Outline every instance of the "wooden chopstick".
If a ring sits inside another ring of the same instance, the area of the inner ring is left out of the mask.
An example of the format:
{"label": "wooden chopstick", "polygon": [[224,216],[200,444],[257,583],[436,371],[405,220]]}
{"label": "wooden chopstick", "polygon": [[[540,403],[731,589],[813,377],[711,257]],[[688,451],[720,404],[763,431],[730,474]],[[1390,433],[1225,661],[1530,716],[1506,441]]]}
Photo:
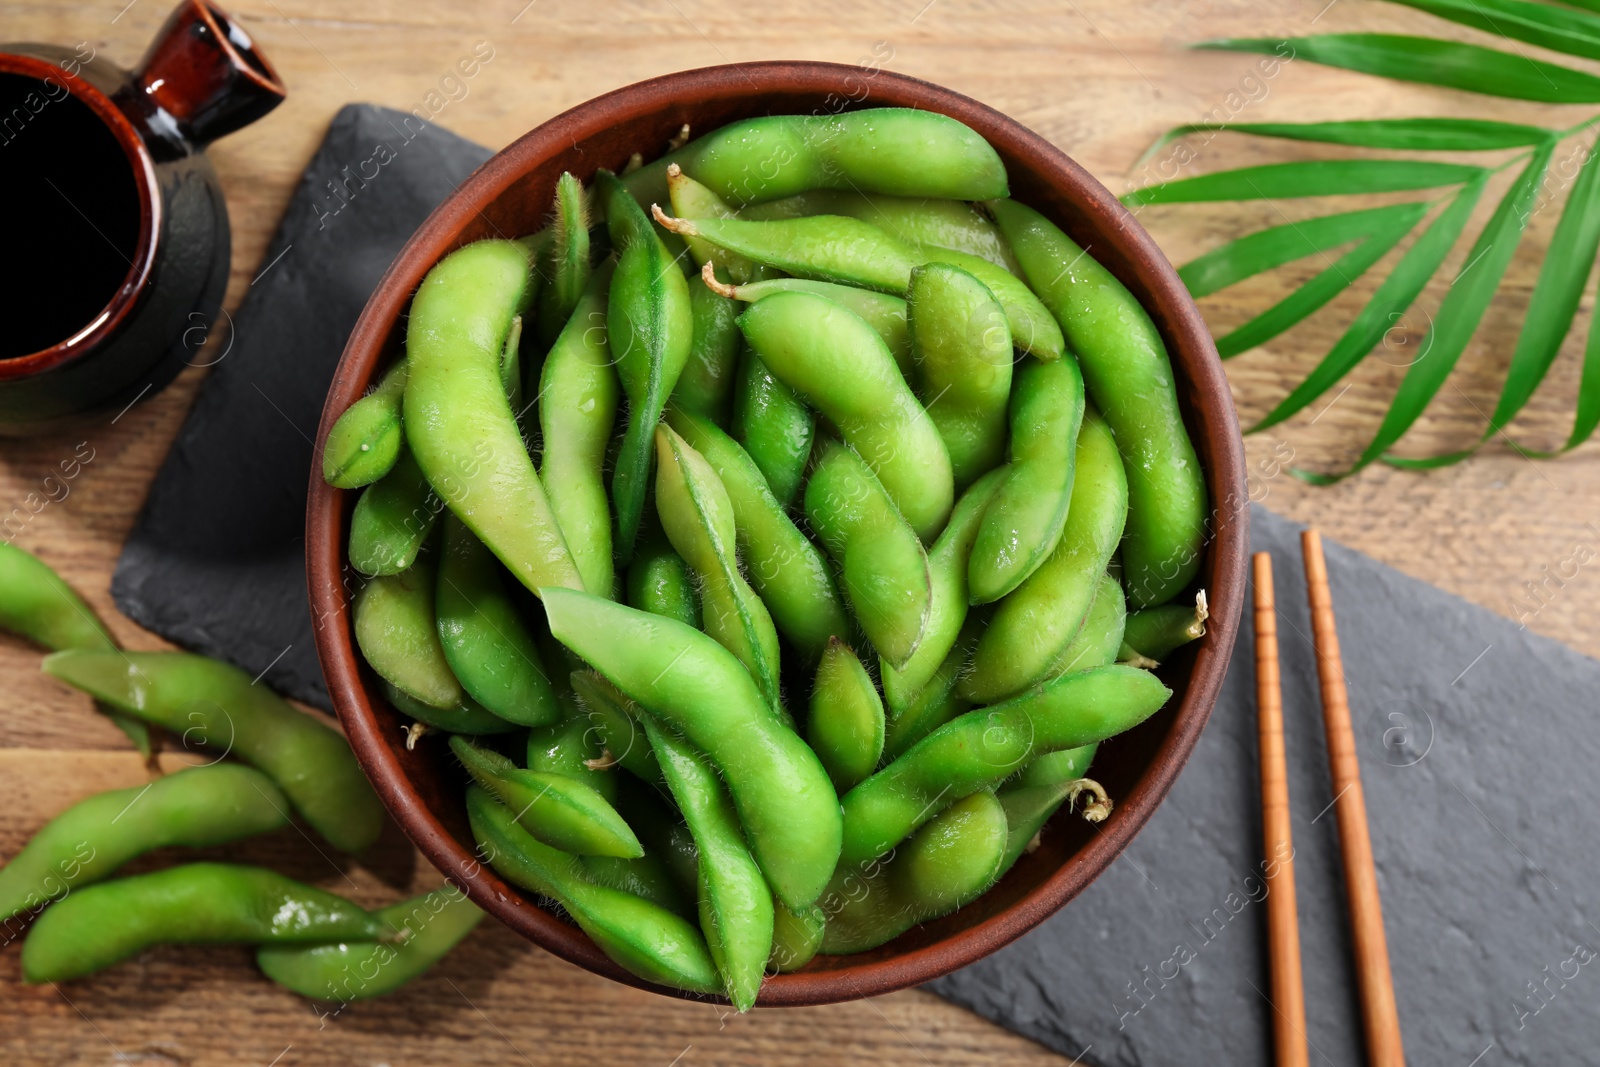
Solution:
{"label": "wooden chopstick", "polygon": [[1373,1067],[1403,1067],[1404,1055],[1360,774],[1321,537],[1315,529],[1302,532],[1302,545],[1326,736],[1335,798],[1333,802],[1338,825],[1369,1064]]}
{"label": "wooden chopstick", "polygon": [[1269,552],[1259,552],[1253,556],[1256,676],[1258,708],[1260,776],[1262,801],[1271,994],[1274,1015],[1274,1063],[1279,1067],[1309,1067],[1296,899],[1284,736],[1272,561]]}

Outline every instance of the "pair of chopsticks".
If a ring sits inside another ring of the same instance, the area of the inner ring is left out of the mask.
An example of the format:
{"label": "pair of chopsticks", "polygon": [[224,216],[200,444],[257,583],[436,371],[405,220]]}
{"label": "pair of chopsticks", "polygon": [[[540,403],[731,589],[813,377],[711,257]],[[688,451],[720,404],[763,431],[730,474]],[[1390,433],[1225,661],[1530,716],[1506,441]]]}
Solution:
{"label": "pair of chopsticks", "polygon": [[[1404,1057],[1361,780],[1321,538],[1316,530],[1302,533],[1302,548],[1341,848],[1368,1059],[1371,1067],[1403,1067]],[[1253,557],[1257,685],[1270,962],[1276,1063],[1281,1067],[1307,1067],[1308,1059],[1284,739],[1271,554],[1262,551]]]}

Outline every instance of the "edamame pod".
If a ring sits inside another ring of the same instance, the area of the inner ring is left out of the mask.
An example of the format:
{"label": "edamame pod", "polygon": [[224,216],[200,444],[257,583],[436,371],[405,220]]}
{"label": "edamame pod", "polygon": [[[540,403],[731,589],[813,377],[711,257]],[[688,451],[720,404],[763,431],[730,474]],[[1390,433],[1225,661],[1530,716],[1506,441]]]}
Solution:
{"label": "edamame pod", "polygon": [[407,443],[432,488],[524,585],[531,589],[552,585],[582,586],[580,577],[523,442],[500,376],[500,358],[512,318],[524,310],[531,295],[529,251],[518,242],[485,240],[457,249],[430,270],[411,303],[406,342],[410,368],[405,389],[404,420]]}
{"label": "edamame pod", "polygon": [[894,760],[932,731],[972,708],[972,703],[961,696],[957,682],[966,669],[985,622],[977,612],[968,614],[954,645],[927,683],[899,710],[892,709],[887,725],[884,755],[886,761]]}
{"label": "edamame pod", "polygon": [[750,581],[765,604],[778,631],[801,650],[808,661],[816,661],[832,636],[848,637],[849,623],[825,560],[809,539],[797,528],[770,489],[759,468],[739,444],[707,420],[679,411],[668,411],[667,422],[713,468],[732,504],[738,548]]}
{"label": "edamame pod", "polygon": [[1118,662],[1127,617],[1125,595],[1119,581],[1108,573],[1101,576],[1089,611],[1077,633],[1063,650],[1048,672],[1050,677]]}
{"label": "edamame pod", "polygon": [[104,792],[86,798],[52,819],[0,870],[0,921],[32,910],[111,875],[120,866],[146,852],[169,846],[206,848],[288,826],[288,801],[265,774],[238,763],[218,763],[205,766],[189,767],[140,786]]}
{"label": "edamame pod", "polygon": [[1042,679],[1079,629],[1090,608],[1100,581],[1121,537],[1127,512],[1127,482],[1122,461],[1109,429],[1092,410],[1085,414],[1078,442],[1070,509],[1061,539],[1047,560],[1017,589],[1000,602],[975,651],[972,669],[961,681],[963,695],[978,705],[1003,699]]}
{"label": "edamame pod", "polygon": [[191,740],[222,748],[269,775],[307,822],[336,847],[356,854],[375,842],[383,823],[383,810],[342,735],[310,715],[301,712],[233,666],[198,655],[174,652],[116,652],[68,650],[44,658],[43,671],[122,710],[181,734],[187,744]]}
{"label": "edamame pod", "polygon": [[594,271],[566,325],[550,349],[540,373],[538,414],[543,444],[540,475],[553,512],[586,589],[602,596],[614,596],[611,513],[603,472],[621,390],[607,341],[606,304],[613,268],[609,262]]}
{"label": "edamame pod", "polygon": [[1163,342],[1148,313],[1118,279],[1038,212],[1011,200],[999,200],[987,205],[1022,265],[1026,278],[1057,318],[1081,364],[1088,391],[1114,433],[1127,467],[1129,515],[1123,548],[1124,582],[1130,606],[1147,607],[1163,604],[1191,583],[1200,566],[1209,511],[1204,475],[1179,411],[1172,368]]}
{"label": "edamame pod", "polygon": [[1000,793],[1001,799],[1014,787],[1050,786],[1084,777],[1098,748],[1098,742],[1078,747],[1060,750],[1042,755],[1031,761]]}
{"label": "edamame pod", "polygon": [[368,663],[379,676],[410,697],[431,707],[448,709],[465,704],[467,695],[445,656],[436,619],[436,565],[430,551],[401,574],[372,578],[356,594],[353,605],[356,642]]}
{"label": "edamame pod", "polygon": [[923,641],[931,615],[932,595],[928,559],[918,538],[865,462],[844,444],[827,441],[806,487],[805,508],[810,526],[841,570],[845,594],[855,615],[878,654],[895,667],[904,668]]}
{"label": "edamame pod", "polygon": [[792,504],[801,484],[805,467],[811,453],[815,431],[815,416],[793,391],[775,377],[755,353],[746,346],[741,357],[735,387],[731,434],[747,452],[763,474],[775,498],[786,507]]}
{"label": "edamame pod", "polygon": [[770,613],[740,572],[735,554],[736,529],[733,505],[712,467],[666,424],[656,428],[657,465],[656,504],[664,531],[676,550],[696,575],[705,631],[739,658],[774,709],[780,707],[778,638]]}
{"label": "edamame pod", "polygon": [[708,287],[703,278],[697,276],[688,281],[693,329],[693,339],[685,366],[671,395],[671,403],[682,409],[708,418],[720,424],[727,422],[742,339],[736,323],[740,305]]}
{"label": "edamame pod", "polygon": [[585,194],[578,180],[567,171],[557,181],[555,193],[555,217],[550,229],[550,242],[539,264],[543,278],[537,297],[537,334],[542,344],[549,345],[565,327],[585,290],[591,271],[589,221]]}
{"label": "edamame pod", "polygon": [[303,944],[348,939],[374,941],[395,938],[385,922],[343,898],[261,868],[216,863],[194,863],[86,887],[55,903],[34,923],[22,948],[23,977],[31,984],[63,981],[93,973],[160,943],[272,943]]}
{"label": "edamame pod", "polygon": [[686,918],[698,918],[692,902],[686,901],[672,874],[661,858],[647,851],[643,856],[630,859],[611,857],[587,856],[581,858],[585,876],[593,883],[634,895]]}
{"label": "edamame pod", "polygon": [[935,425],[906,384],[882,340],[865,321],[842,306],[812,293],[780,292],[749,306],[737,321],[746,339],[768,369],[835,424],[846,442],[864,459],[917,536],[931,541],[947,520],[954,494],[950,460]]}
{"label": "edamame pod", "polygon": [[793,731],[779,721],[740,662],[713,639],[679,623],[574,591],[551,590],[544,602],[552,633],[637,703],[709,756],[729,787],[753,852],[776,895],[793,909],[811,904],[831,875],[839,851],[840,820],[837,796],[818,758]]}
{"label": "edamame pod", "polygon": [[703,761],[705,757],[672,733],[646,718],[643,724],[671,792],[684,815],[698,849],[699,916],[703,935],[725,983],[727,995],[740,1013],[754,1006],[773,942],[774,911],[772,893],[743,838],[734,806],[715,771]]}
{"label": "edamame pod", "polygon": [[1109,815],[1112,805],[1099,785],[1091,780],[1080,778],[1043,786],[1021,787],[1005,791],[999,795],[1010,827],[999,874],[1003,875],[1032,847],[1036,847],[1042,827],[1064,803],[1070,808],[1085,791],[1096,797],[1085,809],[1084,818],[1091,822],[1100,822]]}
{"label": "edamame pod", "polygon": [[907,295],[909,333],[919,374],[918,393],[949,454],[957,492],[1001,463],[1005,449],[1007,404],[1011,389],[1013,356],[1010,334],[1002,308],[985,286],[962,268],[935,262],[913,269]]}
{"label": "edamame pod", "polygon": [[[463,698],[459,703],[446,707],[435,707],[417,699],[384,678],[381,682],[384,695],[396,712],[412,721],[451,734],[484,735],[506,733],[518,728],[515,724],[492,714],[463,693]],[[414,732],[407,740],[407,748],[412,747],[418,734]]]}
{"label": "edamame pod", "polygon": [[605,753],[611,763],[619,765],[645,782],[654,784],[662,781],[660,766],[641,724],[643,713],[637,706],[602,677],[592,671],[578,671],[571,674],[571,684],[589,718],[591,729],[599,735]]}
{"label": "edamame pod", "polygon": [[707,287],[726,297],[746,303],[754,303],[777,292],[802,291],[830,299],[860,316],[884,341],[902,374],[908,382],[913,380],[915,371],[907,322],[906,300],[901,297],[857,287],[799,278],[779,277],[737,285],[724,284],[707,271],[702,271],[702,279]]}
{"label": "edamame pod", "polygon": [[779,902],[775,902],[775,915],[772,951],[768,960],[768,969],[777,973],[787,973],[800,969],[814,957],[820,949],[826,924],[826,912],[816,904],[795,913]]}
{"label": "edamame pod", "polygon": [[1209,613],[1205,590],[1197,591],[1194,606],[1164,605],[1135,612],[1128,616],[1118,659],[1150,661],[1139,665],[1153,665],[1181,646],[1202,637],[1206,633],[1205,623]]}
{"label": "edamame pod", "polygon": [[[681,217],[697,218],[702,217],[724,218],[735,217],[736,211],[708,188],[684,174],[676,164],[669,164],[666,169],[666,183],[674,214]],[[746,258],[696,238],[691,238],[684,241],[696,263],[713,271],[720,271],[737,284],[766,276],[770,271]]]}
{"label": "edamame pod", "polygon": [[388,473],[362,491],[352,512],[348,548],[348,560],[356,570],[367,575],[395,575],[410,567],[427,539],[444,504],[434,492],[410,451],[402,447],[399,456]]}
{"label": "edamame pod", "polygon": [[605,740],[573,690],[562,692],[563,717],[556,725],[531,728],[526,739],[526,765],[529,771],[566,776],[579,781],[590,787],[609,803],[614,803],[617,795],[617,776],[609,772],[612,761],[605,758]]}
{"label": "edamame pod", "polygon": [[643,611],[667,617],[696,629],[701,628],[701,611],[699,595],[685,561],[663,541],[643,546],[628,569],[628,604]]}
{"label": "edamame pod", "polygon": [[519,769],[502,755],[477,746],[462,736],[451,737],[450,747],[474,781],[507,806],[523,829],[548,846],[574,854],[632,858],[642,855],[644,850],[623,818],[599,793],[578,779],[559,774]]}
{"label": "edamame pod", "polygon": [[521,357],[521,341],[523,326],[523,316],[519,314],[512,318],[501,353],[499,366],[502,385],[519,432],[523,432],[523,417],[526,411],[523,402],[524,390]]}
{"label": "edamame pod", "polygon": [[628,419],[613,473],[612,493],[617,519],[615,547],[619,562],[628,563],[634,550],[651,471],[654,432],[663,408],[685,366],[693,339],[693,319],[687,283],[637,204],[611,173],[600,171],[595,182],[605,213],[611,241],[620,254],[608,297],[607,318],[609,342],[618,375],[629,402]]}
{"label": "edamame pod", "polygon": [[261,972],[278,984],[305,997],[346,1003],[388,994],[430,969],[474,929],[485,915],[458,887],[452,885],[401,902],[373,913],[387,928],[402,937],[396,942],[346,940],[309,946],[266,945],[258,949],[256,959]]}
{"label": "edamame pod", "polygon": [[481,787],[468,786],[466,804],[470,826],[481,855],[504,877],[518,886],[554,899],[609,958],[638,977],[670,987],[705,993],[723,992],[715,964],[699,931],[682,917],[645,899],[589,881],[581,859],[541,844],[518,825],[511,812]]}
{"label": "edamame pod", "polygon": [[437,628],[444,657],[465,691],[491,713],[518,725],[535,726],[553,723],[562,713],[531,633],[501,583],[499,563],[477,537],[452,514],[445,517],[435,600]]}
{"label": "edamame pod", "polygon": [[885,725],[884,707],[873,681],[853,651],[836,637],[830,640],[819,665],[811,695],[806,739],[821,760],[837,791],[842,794],[870,775],[876,767],[883,748]]}
{"label": "edamame pod", "polygon": [[322,468],[325,481],[336,488],[351,489],[371,484],[388,473],[395,463],[403,444],[401,409],[408,368],[408,362],[402,357],[387,371],[374,389],[351,405],[337,420],[323,443]]}

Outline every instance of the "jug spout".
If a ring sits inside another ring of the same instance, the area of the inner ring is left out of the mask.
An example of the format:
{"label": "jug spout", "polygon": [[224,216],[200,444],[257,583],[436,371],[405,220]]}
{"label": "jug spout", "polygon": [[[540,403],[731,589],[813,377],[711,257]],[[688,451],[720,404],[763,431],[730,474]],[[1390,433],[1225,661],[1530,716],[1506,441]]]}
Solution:
{"label": "jug spout", "polygon": [[185,0],[169,16],[134,73],[131,90],[155,133],[199,148],[260,118],[280,103],[287,92],[277,73],[256,48],[251,36],[223,10],[203,0]]}

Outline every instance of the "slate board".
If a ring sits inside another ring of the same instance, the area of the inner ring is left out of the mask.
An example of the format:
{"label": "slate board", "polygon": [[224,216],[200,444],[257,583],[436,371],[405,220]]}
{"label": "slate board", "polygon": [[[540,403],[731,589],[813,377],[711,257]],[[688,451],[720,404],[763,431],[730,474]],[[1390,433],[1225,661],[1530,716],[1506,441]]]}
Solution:
{"label": "slate board", "polygon": [[305,173],[232,325],[231,347],[216,362],[153,486],[120,558],[112,583],[113,598],[124,615],[182,646],[235,663],[289,696],[332,709],[313,643],[304,572],[304,519],[314,437],[328,388],[347,337],[384,270],[428,213],[492,152],[401,111],[352,104],[339,111]]}

